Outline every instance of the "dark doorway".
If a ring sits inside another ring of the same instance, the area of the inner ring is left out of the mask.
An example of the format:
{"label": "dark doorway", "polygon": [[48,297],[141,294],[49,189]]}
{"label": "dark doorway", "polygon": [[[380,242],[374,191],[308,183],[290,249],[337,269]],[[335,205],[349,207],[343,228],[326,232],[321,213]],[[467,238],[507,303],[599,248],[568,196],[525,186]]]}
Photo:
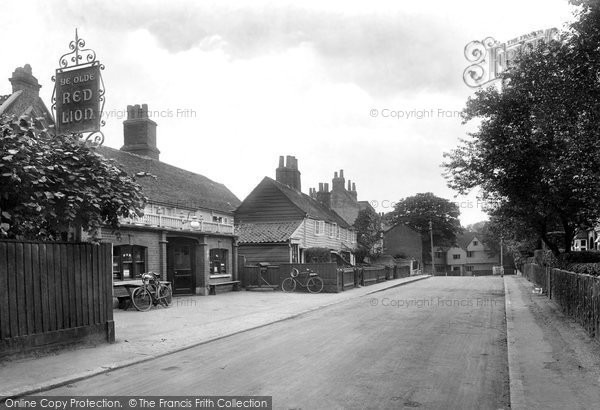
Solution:
{"label": "dark doorway", "polygon": [[169,238],[167,248],[167,273],[168,279],[172,284],[174,294],[193,294],[195,289],[195,273],[196,269],[195,262],[195,241],[189,239],[179,238]]}

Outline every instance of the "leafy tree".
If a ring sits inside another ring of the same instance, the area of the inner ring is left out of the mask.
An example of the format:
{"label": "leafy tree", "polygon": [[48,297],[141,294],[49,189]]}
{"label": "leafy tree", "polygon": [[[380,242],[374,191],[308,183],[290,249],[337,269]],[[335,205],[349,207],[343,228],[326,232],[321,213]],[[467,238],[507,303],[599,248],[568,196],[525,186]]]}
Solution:
{"label": "leafy tree", "polygon": [[488,223],[488,221],[481,221],[468,225],[465,229],[470,232],[482,233]]}
{"label": "leafy tree", "polygon": [[376,212],[369,208],[360,211],[354,223],[354,227],[356,228],[358,248],[355,253],[357,260],[357,262],[362,263],[366,257],[375,258],[381,254],[381,246],[378,247],[381,237],[381,217]]}
{"label": "leafy tree", "polygon": [[492,216],[489,221],[480,222],[471,226],[477,228],[472,230],[480,235],[480,239],[487,246],[489,256],[494,256],[500,254],[500,244],[502,240],[502,246],[505,255],[509,254],[513,259],[517,260],[522,255],[527,255],[532,254],[534,250],[539,248],[540,241],[535,233],[529,229],[521,222],[517,220],[503,219],[497,216]]}
{"label": "leafy tree", "polygon": [[36,240],[61,240],[70,228],[82,229],[95,234],[103,224],[118,232],[120,226],[118,217],[128,217],[134,214],[141,214],[145,200],[140,187],[113,161],[104,158],[75,136],[51,135],[37,121],[35,125],[26,116],[18,120],[7,116],[0,118],[0,236],[6,238]]}
{"label": "leafy tree", "polygon": [[[600,13],[597,1],[585,2],[576,22],[556,41],[541,44],[520,54],[501,76],[502,89],[492,88],[480,90],[468,101],[463,113],[465,122],[475,119],[479,120],[478,130],[454,150],[446,154],[445,173],[449,186],[463,194],[477,187],[482,191],[484,198],[491,202],[488,212],[504,221],[512,221],[540,237],[555,255],[570,251],[571,242],[579,227],[593,225],[600,216],[600,82]],[[564,232],[563,243],[557,244],[550,235],[558,228]]]}
{"label": "leafy tree", "polygon": [[404,224],[421,234],[423,242],[423,260],[430,260],[430,244],[429,223],[432,222],[434,241],[437,246],[453,246],[457,234],[463,233],[459,219],[460,211],[458,205],[446,199],[435,196],[433,193],[419,193],[414,196],[408,197],[397,202],[393,211],[388,215],[388,219],[393,224]]}

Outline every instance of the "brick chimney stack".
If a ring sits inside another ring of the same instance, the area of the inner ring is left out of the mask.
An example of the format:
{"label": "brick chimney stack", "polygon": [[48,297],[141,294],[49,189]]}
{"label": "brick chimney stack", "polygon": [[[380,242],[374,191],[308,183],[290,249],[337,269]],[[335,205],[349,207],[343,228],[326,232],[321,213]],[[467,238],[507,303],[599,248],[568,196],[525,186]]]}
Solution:
{"label": "brick chimney stack", "polygon": [[41,86],[38,82],[37,78],[32,75],[32,68],[28,63],[23,67],[17,67],[9,80],[12,85],[12,92],[22,91],[27,96],[36,98],[39,97],[39,91]]}
{"label": "brick chimney stack", "polygon": [[279,165],[276,171],[276,181],[286,185],[297,191],[301,191],[301,174],[298,168],[298,162],[296,157],[287,155],[285,159],[285,165],[284,162],[284,157],[280,155],[279,161]]}
{"label": "brick chimney stack", "polygon": [[331,206],[331,193],[329,190],[329,184],[327,183],[319,183],[319,190],[315,193],[315,197],[320,203],[328,208],[332,207]]}
{"label": "brick chimney stack", "polygon": [[343,170],[340,170],[339,175],[338,177],[338,172],[334,172],[334,177],[332,181],[332,190],[335,191],[344,191],[345,189],[344,185],[345,183],[344,173]]}
{"label": "brick chimney stack", "polygon": [[159,156],[160,152],[157,147],[156,142],[156,130],[157,124],[148,117],[148,107],[147,104],[140,105],[127,105],[127,119],[123,122],[124,128],[124,144],[120,150],[159,160]]}
{"label": "brick chimney stack", "polygon": [[[355,200],[357,200],[357,195],[356,186],[354,182],[353,182],[351,186],[352,188],[353,189],[349,190],[350,193],[354,199]],[[348,182],[349,186],[350,184],[350,179]]]}

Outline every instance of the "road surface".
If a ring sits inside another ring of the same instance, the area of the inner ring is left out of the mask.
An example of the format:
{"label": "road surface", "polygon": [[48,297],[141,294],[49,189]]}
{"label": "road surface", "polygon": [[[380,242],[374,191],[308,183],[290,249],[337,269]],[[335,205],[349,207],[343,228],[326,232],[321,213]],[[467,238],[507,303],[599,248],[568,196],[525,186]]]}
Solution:
{"label": "road surface", "polygon": [[239,334],[151,361],[121,369],[42,393],[49,395],[272,395],[274,408],[382,408],[497,409],[510,407],[503,281],[497,277],[439,277],[425,280],[348,301],[289,320]]}

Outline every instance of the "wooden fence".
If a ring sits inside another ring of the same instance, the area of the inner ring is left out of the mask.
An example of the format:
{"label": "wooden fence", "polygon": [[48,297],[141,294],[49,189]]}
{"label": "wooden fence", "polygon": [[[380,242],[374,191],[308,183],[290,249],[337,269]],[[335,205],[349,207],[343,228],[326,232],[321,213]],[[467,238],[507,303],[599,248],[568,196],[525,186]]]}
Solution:
{"label": "wooden fence", "polygon": [[548,296],[556,301],[566,315],[570,316],[574,319],[593,337],[600,340],[600,277],[564,271],[557,269],[547,269],[535,264],[523,264],[523,275],[529,280],[539,286],[548,291]]}
{"label": "wooden fence", "polygon": [[547,273],[546,268],[540,266],[536,264],[523,264],[523,276],[533,283],[542,288],[544,292],[547,292],[549,288],[548,276]]}
{"label": "wooden fence", "polygon": [[263,266],[265,267],[255,266],[240,266],[240,272],[239,276],[241,281],[241,285],[246,288],[253,287],[269,287],[267,286],[279,287],[281,283],[279,269],[278,265]]}
{"label": "wooden fence", "polygon": [[287,277],[289,277],[293,268],[297,269],[301,272],[307,269],[310,269],[318,273],[324,283],[323,293],[337,293],[341,291],[342,286],[340,278],[338,274],[338,269],[337,264],[332,262],[333,263],[285,263],[279,265],[280,283]]}
{"label": "wooden fence", "polygon": [[240,267],[240,278],[242,285],[247,288],[256,287],[266,287],[272,284],[274,288],[279,289],[283,280],[290,275],[291,269],[296,268],[301,271],[307,269],[311,269],[318,273],[324,282],[324,292],[331,293],[336,293],[351,289],[358,285],[366,286],[388,280],[402,278],[410,276],[410,268],[406,266],[387,267],[383,266],[376,266],[349,268],[338,268],[336,263],[287,263],[278,265],[270,265],[261,267],[257,266],[244,266]]}
{"label": "wooden fence", "polygon": [[590,336],[600,339],[600,277],[564,271],[556,269],[552,269],[549,273],[550,289],[549,296],[557,302],[561,307],[564,313],[572,317],[581,325],[586,329]]}
{"label": "wooden fence", "polygon": [[348,290],[355,287],[358,283],[358,278],[356,273],[355,268],[341,268],[339,271],[341,281],[341,285],[342,291]]}
{"label": "wooden fence", "polygon": [[41,347],[84,341],[99,342],[114,342],[114,327],[112,305],[112,244],[23,242],[13,241],[0,241],[0,357]]}
{"label": "wooden fence", "polygon": [[410,275],[411,270],[409,266],[396,266],[393,270],[393,275],[394,279],[409,277]]}

